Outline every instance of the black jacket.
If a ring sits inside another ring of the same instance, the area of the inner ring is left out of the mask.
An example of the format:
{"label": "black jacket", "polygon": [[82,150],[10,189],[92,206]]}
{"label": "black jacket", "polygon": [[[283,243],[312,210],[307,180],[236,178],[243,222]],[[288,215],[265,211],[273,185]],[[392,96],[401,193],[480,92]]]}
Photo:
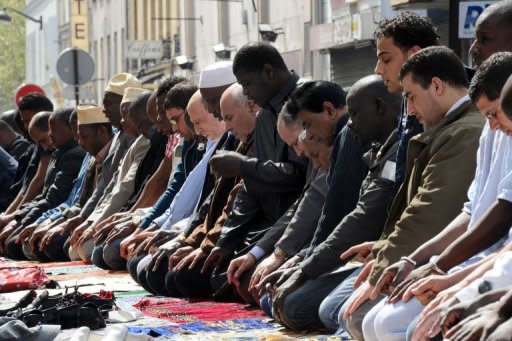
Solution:
{"label": "black jacket", "polygon": [[335,139],[331,156],[331,164],[327,180],[329,188],[319,221],[308,249],[301,253],[301,256],[310,255],[315,247],[324,241],[342,219],[356,207],[359,196],[361,185],[368,171],[368,167],[363,160],[363,148],[360,143],[359,139],[352,130],[346,124],[348,120],[348,115],[344,115],[337,123],[335,129]]}
{"label": "black jacket", "polygon": [[42,192],[30,202],[24,205],[20,211],[16,216],[16,220],[23,226],[28,225],[36,220],[43,213],[47,210],[57,206],[66,200],[73,186],[75,178],[78,174],[82,164],[82,161],[85,155],[85,151],[81,149],[74,141],[67,146],[54,152],[51,157],[48,167],[44,185]]}
{"label": "black jacket", "polygon": [[361,187],[361,194],[355,209],[347,215],[343,219],[334,229],[324,242],[317,246],[313,252],[301,265],[302,270],[312,279],[344,264],[339,258],[340,254],[357,244],[368,241],[376,240],[381,234],[387,217],[389,208],[396,192],[393,170],[399,141],[397,131],[394,131],[377,153],[372,149],[366,155],[370,166],[369,171]]}
{"label": "black jacket", "polygon": [[241,174],[244,184],[238,193],[231,212],[223,228],[217,245],[233,251],[242,250],[254,244],[283,214],[296,199],[304,187],[307,164],[307,159],[298,157],[282,140],[277,133],[277,116],[284,103],[297,86],[298,76],[293,72],[280,92],[273,97],[267,106],[262,108],[258,114],[254,134],[253,157],[243,162],[241,166]]}

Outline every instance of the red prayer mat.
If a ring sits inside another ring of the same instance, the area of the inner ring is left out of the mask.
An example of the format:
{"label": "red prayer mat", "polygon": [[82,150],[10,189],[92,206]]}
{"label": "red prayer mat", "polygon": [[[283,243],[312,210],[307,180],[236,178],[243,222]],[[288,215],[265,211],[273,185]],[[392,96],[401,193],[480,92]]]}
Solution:
{"label": "red prayer mat", "polygon": [[151,297],[142,299],[132,306],[142,311],[144,315],[167,320],[176,323],[207,322],[212,322],[230,320],[247,319],[264,317],[265,315],[261,310],[249,308],[247,305],[239,303],[222,303],[210,301],[193,300],[173,298],[157,298]]}
{"label": "red prayer mat", "polygon": [[28,289],[35,289],[45,287],[50,281],[50,280],[42,268],[36,266],[28,267],[18,267],[2,264],[0,267],[0,292],[9,292]]}
{"label": "red prayer mat", "polygon": [[9,262],[1,261],[0,259],[0,264],[7,264],[5,265],[13,264],[17,267],[32,267],[36,265],[41,268],[49,269],[50,268],[69,266],[82,266],[87,264],[82,261],[76,261],[56,262],[52,262],[44,263],[33,261],[23,261]]}

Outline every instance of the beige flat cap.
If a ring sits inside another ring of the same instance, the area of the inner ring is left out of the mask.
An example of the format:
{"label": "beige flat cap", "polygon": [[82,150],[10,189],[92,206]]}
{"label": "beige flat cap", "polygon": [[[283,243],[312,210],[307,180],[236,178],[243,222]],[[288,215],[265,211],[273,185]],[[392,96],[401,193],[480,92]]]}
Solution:
{"label": "beige flat cap", "polygon": [[130,87],[135,88],[141,88],[141,84],[139,80],[133,75],[129,73],[120,73],[113,76],[109,81],[104,91],[115,93],[123,97],[125,89]]}
{"label": "beige flat cap", "polygon": [[133,102],[138,96],[146,92],[147,92],[147,90],[142,88],[138,88],[130,87],[124,90],[123,98],[122,99],[121,104],[129,102]]}
{"label": "beige flat cap", "polygon": [[78,125],[82,125],[102,123],[110,123],[109,119],[108,119],[103,111],[103,107],[99,107],[90,105],[79,105],[77,108],[77,119]]}

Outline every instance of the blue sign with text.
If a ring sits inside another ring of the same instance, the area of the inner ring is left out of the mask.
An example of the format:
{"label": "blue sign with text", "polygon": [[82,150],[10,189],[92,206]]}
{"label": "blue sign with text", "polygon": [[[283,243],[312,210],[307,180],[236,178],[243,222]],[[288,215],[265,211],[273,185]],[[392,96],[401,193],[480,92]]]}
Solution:
{"label": "blue sign with text", "polygon": [[478,18],[484,10],[487,7],[495,1],[469,1],[465,2],[459,2],[459,27],[458,34],[459,38],[473,38],[475,34],[476,23]]}

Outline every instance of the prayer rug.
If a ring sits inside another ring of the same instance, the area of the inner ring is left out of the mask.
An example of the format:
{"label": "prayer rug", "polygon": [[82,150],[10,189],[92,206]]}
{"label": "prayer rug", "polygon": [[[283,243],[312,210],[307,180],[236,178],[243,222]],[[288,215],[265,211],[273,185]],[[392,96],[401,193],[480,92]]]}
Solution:
{"label": "prayer rug", "polygon": [[209,322],[265,317],[265,315],[261,310],[249,308],[247,305],[239,303],[221,303],[212,301],[200,300],[193,300],[174,298],[164,298],[153,297],[142,299],[133,306],[142,311],[144,315],[164,319],[176,323]]}
{"label": "prayer rug", "polygon": [[0,292],[4,293],[22,290],[31,289],[43,288],[51,282],[49,278],[41,268],[36,266],[26,267],[19,267],[2,264],[0,267]]}

